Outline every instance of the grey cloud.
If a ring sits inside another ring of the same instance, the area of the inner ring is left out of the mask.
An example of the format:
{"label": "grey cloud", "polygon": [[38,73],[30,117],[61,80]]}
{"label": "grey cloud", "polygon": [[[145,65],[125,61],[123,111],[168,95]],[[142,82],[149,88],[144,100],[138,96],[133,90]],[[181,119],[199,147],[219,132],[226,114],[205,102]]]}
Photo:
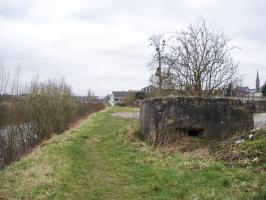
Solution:
{"label": "grey cloud", "polygon": [[[149,74],[146,66],[149,59],[148,38],[150,34],[160,32],[172,32],[194,22],[200,17],[204,17],[210,25],[223,29],[227,34],[235,39],[236,45],[242,49],[236,56],[240,62],[240,74],[244,74],[244,83],[253,88],[257,67],[260,71],[262,80],[266,78],[266,67],[263,62],[266,54],[264,47],[266,40],[266,15],[265,11],[266,1],[262,0],[245,1],[241,0],[205,0],[201,1],[191,0],[144,0],[127,1],[123,0],[89,1],[84,7],[71,9],[64,18],[58,19],[56,29],[53,21],[44,16],[46,20],[41,23],[45,25],[43,30],[51,34],[47,34],[37,31],[33,46],[30,36],[26,37],[28,33],[22,26],[24,22],[31,22],[33,31],[38,30],[40,23],[31,16],[31,9],[37,1],[27,0],[12,1],[8,0],[0,0],[0,17],[5,19],[5,26],[9,26],[11,32],[13,26],[21,25],[21,30],[16,33],[0,35],[0,59],[6,60],[8,66],[20,64],[24,75],[28,79],[33,74],[39,73],[43,77],[64,77],[72,84],[75,91],[80,94],[86,94],[87,89],[91,88],[101,95],[120,89],[138,89],[148,84]],[[84,28],[70,30],[72,25],[81,24]],[[100,29],[99,35],[93,33],[95,27]],[[64,0],[62,0],[62,9],[64,9]],[[69,31],[68,35],[64,37],[64,33]],[[51,33],[56,30],[54,37]],[[116,45],[116,41],[123,41]],[[52,1],[46,1],[52,5]],[[0,19],[0,28],[2,22]],[[21,37],[23,33],[25,37]]]}
{"label": "grey cloud", "polygon": [[32,0],[11,1],[9,1],[11,0],[1,0],[0,5],[0,16],[4,18],[13,20],[14,19],[20,19],[25,18],[28,16],[30,8],[30,4],[32,3]]}

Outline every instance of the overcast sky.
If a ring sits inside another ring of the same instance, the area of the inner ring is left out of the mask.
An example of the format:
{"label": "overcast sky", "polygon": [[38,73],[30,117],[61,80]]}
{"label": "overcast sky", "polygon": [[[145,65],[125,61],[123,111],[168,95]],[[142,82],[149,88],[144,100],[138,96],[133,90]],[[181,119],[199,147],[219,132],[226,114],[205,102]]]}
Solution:
{"label": "overcast sky", "polygon": [[0,60],[4,61],[6,67],[12,72],[19,64],[24,82],[29,80],[38,73],[43,79],[52,78],[65,78],[77,94],[85,95],[90,87],[98,95],[105,95],[115,90],[141,89],[149,84],[150,71],[147,66],[150,58],[151,50],[148,46],[148,38],[155,33],[168,33],[187,27],[189,23],[193,23],[201,17],[205,18],[208,24],[224,30],[228,36],[234,39],[233,44],[241,48],[234,53],[234,58],[240,62],[239,72],[243,77],[245,85],[255,88],[256,69],[260,72],[261,83],[266,79],[266,0],[260,0],[136,0],[132,1],[120,0],[0,0]]}

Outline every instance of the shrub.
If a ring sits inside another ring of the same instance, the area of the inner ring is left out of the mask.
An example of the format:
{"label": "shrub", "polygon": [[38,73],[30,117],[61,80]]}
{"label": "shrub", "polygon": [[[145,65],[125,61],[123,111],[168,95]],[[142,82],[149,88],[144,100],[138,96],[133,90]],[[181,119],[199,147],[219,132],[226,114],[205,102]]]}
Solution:
{"label": "shrub", "polygon": [[142,100],[146,98],[146,94],[143,92],[137,92],[135,95],[135,99]]}
{"label": "shrub", "polygon": [[124,97],[122,102],[122,106],[134,106],[135,104],[135,99],[136,101],[135,96],[135,92],[129,92],[127,96]]}

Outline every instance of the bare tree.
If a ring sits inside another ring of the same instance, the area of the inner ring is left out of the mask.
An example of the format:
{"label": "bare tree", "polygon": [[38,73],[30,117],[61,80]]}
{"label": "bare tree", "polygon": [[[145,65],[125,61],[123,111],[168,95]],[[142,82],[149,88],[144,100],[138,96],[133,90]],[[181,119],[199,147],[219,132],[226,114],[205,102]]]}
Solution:
{"label": "bare tree", "polygon": [[12,82],[11,80],[12,84],[10,84],[10,93],[17,96],[18,97],[20,93],[20,88],[21,90],[20,85],[21,87],[20,82],[21,73],[20,66],[16,66],[18,67],[15,70],[13,75],[12,76],[12,80],[13,78]]}
{"label": "bare tree", "polygon": [[151,66],[154,71],[155,69],[155,73],[151,78],[151,82],[156,85],[158,85],[159,90],[161,90],[163,87],[164,83],[170,76],[171,75],[170,70],[173,64],[172,58],[169,56],[168,55],[167,47],[166,45],[166,41],[161,34],[157,34],[159,35],[154,35],[149,38],[150,44],[152,46],[155,48],[155,51],[153,55],[152,56],[152,60],[149,65]]}
{"label": "bare tree", "polygon": [[177,87],[188,95],[203,96],[210,96],[214,94],[215,90],[225,87],[230,83],[231,83],[237,70],[238,65],[233,60],[231,56],[231,51],[235,48],[229,45],[230,41],[224,33],[217,31],[208,29],[203,18],[200,22],[195,25],[190,25],[187,30],[179,32],[172,36],[171,55],[172,58],[175,62],[171,70]]}
{"label": "bare tree", "polygon": [[9,80],[9,73],[5,71],[3,61],[0,65],[0,96],[4,94],[5,93],[6,93],[7,88]]}

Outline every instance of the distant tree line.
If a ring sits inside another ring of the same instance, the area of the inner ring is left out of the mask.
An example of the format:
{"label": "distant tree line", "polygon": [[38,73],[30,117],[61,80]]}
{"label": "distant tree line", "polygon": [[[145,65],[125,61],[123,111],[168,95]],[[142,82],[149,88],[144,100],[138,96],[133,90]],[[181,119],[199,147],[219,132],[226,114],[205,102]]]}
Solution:
{"label": "distant tree line", "polygon": [[227,88],[231,84],[235,84],[237,76],[238,63],[232,58],[231,53],[236,47],[230,45],[231,40],[223,32],[213,29],[208,28],[203,18],[198,23],[189,25],[187,29],[178,31],[172,34],[158,34],[150,37],[149,41],[154,50],[151,61],[149,65],[152,67],[153,73],[151,79],[152,83],[158,86],[159,90],[169,90],[183,95],[198,96],[211,96],[222,92],[223,88]]}

